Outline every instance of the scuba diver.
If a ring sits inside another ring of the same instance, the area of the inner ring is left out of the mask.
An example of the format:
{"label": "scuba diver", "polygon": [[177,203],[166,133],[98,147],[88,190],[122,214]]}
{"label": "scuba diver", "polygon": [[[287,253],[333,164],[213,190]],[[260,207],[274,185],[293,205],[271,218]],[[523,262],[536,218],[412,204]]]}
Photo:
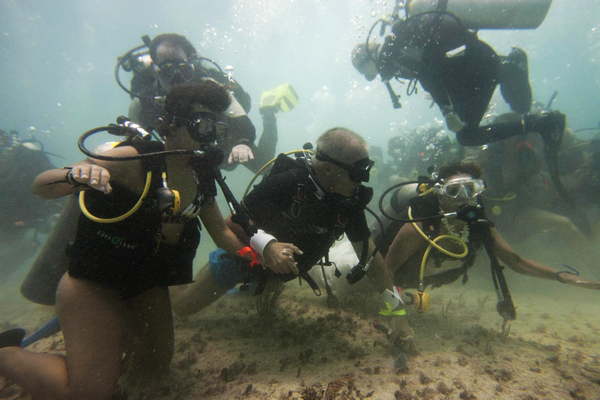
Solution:
{"label": "scuba diver", "polygon": [[34,255],[40,244],[37,238],[38,233],[49,233],[56,215],[61,212],[61,204],[38,198],[31,191],[31,186],[34,180],[40,173],[49,169],[55,168],[44,151],[41,142],[34,140],[19,140],[17,131],[12,130],[8,132],[0,129],[0,182],[2,189],[0,197],[0,275],[3,280],[7,278],[28,258]]}
{"label": "scuba diver", "polygon": [[[528,77],[527,55],[522,49],[514,48],[508,56],[498,56],[492,48],[463,26],[459,19],[451,14],[439,12],[428,12],[395,22],[391,34],[386,37],[384,43],[359,44],[353,49],[352,60],[353,66],[370,81],[378,75],[387,83],[393,78],[409,80],[409,94],[416,90],[416,81],[430,94],[444,115],[448,129],[456,133],[460,145],[473,146],[485,144],[528,132],[539,132],[550,143],[552,148],[560,146],[560,138],[565,125],[565,116],[558,111],[541,114],[528,114],[533,100]],[[523,114],[523,118],[510,122],[479,126],[498,83],[504,98],[515,113]]]}
{"label": "scuba diver", "polygon": [[579,187],[573,187],[584,162],[584,151],[589,147],[573,135],[572,129],[566,128],[559,157],[561,178],[571,196],[577,203],[578,207],[571,207],[557,196],[549,172],[543,168],[542,141],[538,134],[527,134],[491,144],[487,148],[471,153],[483,170],[486,189],[482,197],[487,209],[493,216],[496,227],[515,243],[539,232],[551,232],[562,243],[572,251],[582,257],[581,262],[587,264],[594,261],[590,251],[590,219],[584,212],[585,200]]}
{"label": "scuba diver", "polygon": [[[401,106],[389,83],[392,78],[410,80],[407,90],[410,95],[416,91],[416,81],[420,83],[438,105],[444,116],[449,129],[456,133],[460,145],[472,146],[485,144],[528,132],[538,132],[544,139],[548,152],[557,153],[565,124],[565,116],[558,111],[539,114],[530,114],[532,95],[528,77],[527,55],[522,49],[514,48],[508,56],[498,56],[490,46],[477,38],[477,34],[462,23],[459,16],[439,7],[433,10],[410,14],[407,10],[407,18],[403,19],[396,14],[391,21],[391,33],[385,37],[384,43],[365,43],[355,46],[352,55],[352,62],[355,68],[371,81],[379,74],[389,90],[396,109]],[[505,100],[515,112],[524,116],[514,121],[483,126],[479,125],[498,83]]]}
{"label": "scuba diver", "polygon": [[[391,33],[386,36],[383,43],[368,42],[357,45],[352,52],[352,62],[355,68],[370,81],[380,76],[389,92],[395,108],[402,107],[391,86],[390,79],[408,79],[407,91],[409,95],[415,92],[417,81],[430,94],[444,115],[448,129],[456,133],[458,142],[464,146],[478,146],[520,135],[535,132],[541,135],[544,143],[544,153],[554,184],[565,201],[572,203],[560,180],[557,158],[566,124],[566,116],[558,111],[531,112],[532,94],[528,76],[527,54],[522,50],[515,47],[508,56],[500,56],[486,43],[478,39],[477,34],[461,21],[460,14],[455,15],[447,10],[442,2],[433,10],[416,13],[407,9],[407,18],[401,19],[398,9],[391,19],[382,21],[382,35],[387,25],[391,25]],[[479,126],[498,83],[503,97],[515,113],[512,120]]]}
{"label": "scuba diver", "polygon": [[[259,233],[250,240],[252,247],[261,254],[266,263],[272,260],[290,260],[283,268],[263,267],[231,255],[220,249],[211,253],[208,266],[203,267],[195,278],[196,282],[189,286],[173,300],[173,309],[177,315],[188,315],[201,311],[238,284],[257,283],[256,293],[260,293],[266,285],[279,281],[287,281],[300,277],[308,283],[316,294],[320,296],[320,289],[307,272],[322,259],[327,257],[330,248],[345,232],[353,246],[369,276],[385,303],[394,303],[390,298],[393,294],[389,272],[371,240],[364,211],[374,192],[361,184],[369,181],[369,173],[373,165],[368,153],[367,144],[359,135],[345,128],[333,128],[322,134],[317,141],[317,148],[311,157],[301,157],[293,160],[284,155],[279,156],[270,173],[243,199],[242,204]],[[393,321],[395,331],[405,339],[412,334],[404,317],[405,310],[394,304],[393,311],[401,316]],[[281,240],[292,243],[295,247],[284,244]],[[390,282],[389,287],[382,282]]]}
{"label": "scuba diver", "polygon": [[432,303],[425,290],[429,285],[433,288],[454,282],[462,276],[463,285],[467,281],[469,268],[474,264],[477,251],[484,247],[490,259],[493,281],[498,297],[497,310],[505,322],[516,318],[516,314],[500,262],[517,272],[524,275],[551,280],[588,289],[600,290],[600,282],[581,279],[576,271],[570,268],[559,271],[520,256],[510,247],[486,217],[480,200],[486,184],[480,179],[482,171],[477,164],[468,162],[451,164],[435,172],[433,181],[426,180],[406,186],[395,192],[390,203],[384,212],[391,221],[386,229],[382,241],[381,250],[387,264],[394,275],[394,284],[404,289],[418,289],[414,299],[415,308],[420,312],[427,312]]}
{"label": "scuba diver", "polygon": [[[259,109],[263,119],[263,132],[257,147],[254,143],[256,138],[255,128],[247,115],[251,107],[251,99],[238,82],[233,79],[230,72],[224,73],[214,61],[201,57],[191,43],[182,35],[168,33],[157,36],[152,40],[144,36],[145,45],[132,50],[119,59],[116,73],[117,83],[134,98],[129,108],[129,119],[147,129],[151,129],[163,114],[164,95],[171,87],[190,82],[198,82],[205,79],[212,79],[226,86],[230,90],[231,105],[223,114],[223,120],[229,125],[229,133],[226,137],[219,139],[219,146],[227,155],[220,169],[233,170],[240,162],[254,172],[275,156],[277,137],[276,112],[289,110],[279,105],[284,97],[293,99],[292,109],[297,101],[297,96],[291,85],[286,93],[280,93],[275,89],[264,93],[278,94],[275,98],[262,95]],[[120,81],[118,73],[119,68],[133,72],[130,89],[125,88]],[[135,52],[147,46],[147,52]],[[217,68],[207,67],[206,63],[212,63]]]}
{"label": "scuba diver", "polygon": [[245,246],[227,226],[214,198],[216,194],[215,180],[222,184],[219,168],[224,154],[216,147],[217,136],[226,134],[227,127],[219,118],[232,102],[228,90],[210,79],[199,83],[179,85],[168,91],[165,102],[165,116],[157,130],[165,141],[151,141],[148,132],[123,124],[88,131],[84,136],[103,130],[135,130],[147,139],[132,138],[101,154],[86,152],[91,158],[64,168],[46,171],[35,179],[34,193],[43,198],[55,198],[77,194],[82,208],[74,241],[67,246],[68,272],[61,278],[56,297],[57,310],[66,345],[66,356],[32,353],[18,347],[25,331],[16,329],[0,334],[0,358],[0,375],[13,381],[34,397],[58,399],[109,398],[115,393],[123,365],[123,354],[127,355],[129,369],[143,376],[152,376],[168,367],[174,351],[173,325],[168,286],[192,283],[192,265],[200,238],[200,218],[209,234],[219,246],[233,252]]}

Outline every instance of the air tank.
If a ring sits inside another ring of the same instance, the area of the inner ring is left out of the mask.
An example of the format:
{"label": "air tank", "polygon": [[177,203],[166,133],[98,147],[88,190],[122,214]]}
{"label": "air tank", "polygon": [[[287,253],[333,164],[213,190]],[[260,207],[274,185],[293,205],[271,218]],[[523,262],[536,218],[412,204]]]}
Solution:
{"label": "air tank", "polygon": [[[372,235],[372,239],[378,244],[381,239],[380,248],[381,254],[385,255],[389,247],[393,241],[397,233],[404,223],[404,222],[392,220],[379,213],[378,215],[383,224],[383,227],[375,220],[371,222],[369,226]],[[409,199],[417,196],[417,183],[412,183],[403,186],[398,189],[391,195],[389,204],[384,207],[385,213],[391,217],[404,219],[408,217],[407,210],[409,206]],[[385,231],[385,237],[382,238],[382,227]]]}
{"label": "air tank", "polygon": [[407,0],[406,9],[409,16],[413,16],[421,13],[440,9],[453,14],[459,18],[464,26],[469,29],[534,29],[540,26],[548,13],[552,0],[447,0],[445,7],[437,8],[445,1],[435,0]]}

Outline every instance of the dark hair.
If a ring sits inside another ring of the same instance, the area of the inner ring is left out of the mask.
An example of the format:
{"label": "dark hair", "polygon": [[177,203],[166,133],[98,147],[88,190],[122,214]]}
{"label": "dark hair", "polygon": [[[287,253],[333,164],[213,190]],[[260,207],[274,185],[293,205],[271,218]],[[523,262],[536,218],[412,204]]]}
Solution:
{"label": "dark hair", "polygon": [[472,162],[454,162],[440,168],[438,172],[438,180],[442,181],[452,176],[459,174],[466,174],[470,175],[473,179],[479,179],[482,174],[482,170],[480,166],[476,163]]}
{"label": "dark hair", "polygon": [[176,86],[169,90],[166,97],[164,108],[165,112],[165,116],[164,120],[166,124],[174,124],[180,127],[187,122],[192,112],[192,106],[196,104],[209,108],[212,111],[219,114],[223,113],[229,106],[231,102],[229,91],[222,85],[211,79],[206,79],[198,83],[189,83]]}
{"label": "dark hair", "polygon": [[167,43],[173,47],[180,48],[184,51],[188,59],[198,57],[198,53],[192,44],[182,35],[171,33],[167,33],[156,36],[150,43],[149,48],[150,57],[154,60],[156,59],[157,51],[158,47],[163,43]]}

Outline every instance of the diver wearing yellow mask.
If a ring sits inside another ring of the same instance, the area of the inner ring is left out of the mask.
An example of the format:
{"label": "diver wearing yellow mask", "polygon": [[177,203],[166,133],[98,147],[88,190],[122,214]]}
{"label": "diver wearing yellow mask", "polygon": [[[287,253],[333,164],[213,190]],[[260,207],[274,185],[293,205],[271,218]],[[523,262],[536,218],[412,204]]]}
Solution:
{"label": "diver wearing yellow mask", "polygon": [[462,276],[463,284],[467,282],[469,269],[474,263],[478,249],[485,248],[490,256],[494,281],[499,297],[497,308],[500,315],[506,320],[516,319],[516,313],[502,272],[503,264],[520,274],[552,280],[585,288],[600,290],[600,282],[581,279],[575,274],[569,271],[559,271],[520,256],[510,247],[486,218],[479,200],[480,195],[485,189],[485,184],[479,179],[482,171],[479,166],[473,163],[455,163],[440,169],[435,178],[435,184],[423,194],[410,199],[409,217],[416,222],[402,224],[384,257],[394,276],[394,283],[404,289],[418,289],[414,304],[418,312],[426,312],[431,306],[431,301],[425,290],[428,286],[437,287],[454,282]]}

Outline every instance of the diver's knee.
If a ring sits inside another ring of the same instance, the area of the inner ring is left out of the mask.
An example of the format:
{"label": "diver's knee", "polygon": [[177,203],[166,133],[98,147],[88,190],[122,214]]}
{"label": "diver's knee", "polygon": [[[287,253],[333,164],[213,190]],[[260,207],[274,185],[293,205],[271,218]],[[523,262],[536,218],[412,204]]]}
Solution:
{"label": "diver's knee", "polygon": [[83,399],[90,400],[105,400],[112,399],[118,389],[118,380],[111,382],[96,382],[92,381],[82,382],[82,385],[76,385],[70,384],[68,390],[64,393],[60,394],[55,398],[63,400],[79,400]]}
{"label": "diver's knee", "polygon": [[142,353],[133,354],[131,361],[130,368],[134,375],[146,378],[153,377],[166,373],[169,369],[174,355],[174,345],[172,345],[167,348],[159,349],[149,349]]}

